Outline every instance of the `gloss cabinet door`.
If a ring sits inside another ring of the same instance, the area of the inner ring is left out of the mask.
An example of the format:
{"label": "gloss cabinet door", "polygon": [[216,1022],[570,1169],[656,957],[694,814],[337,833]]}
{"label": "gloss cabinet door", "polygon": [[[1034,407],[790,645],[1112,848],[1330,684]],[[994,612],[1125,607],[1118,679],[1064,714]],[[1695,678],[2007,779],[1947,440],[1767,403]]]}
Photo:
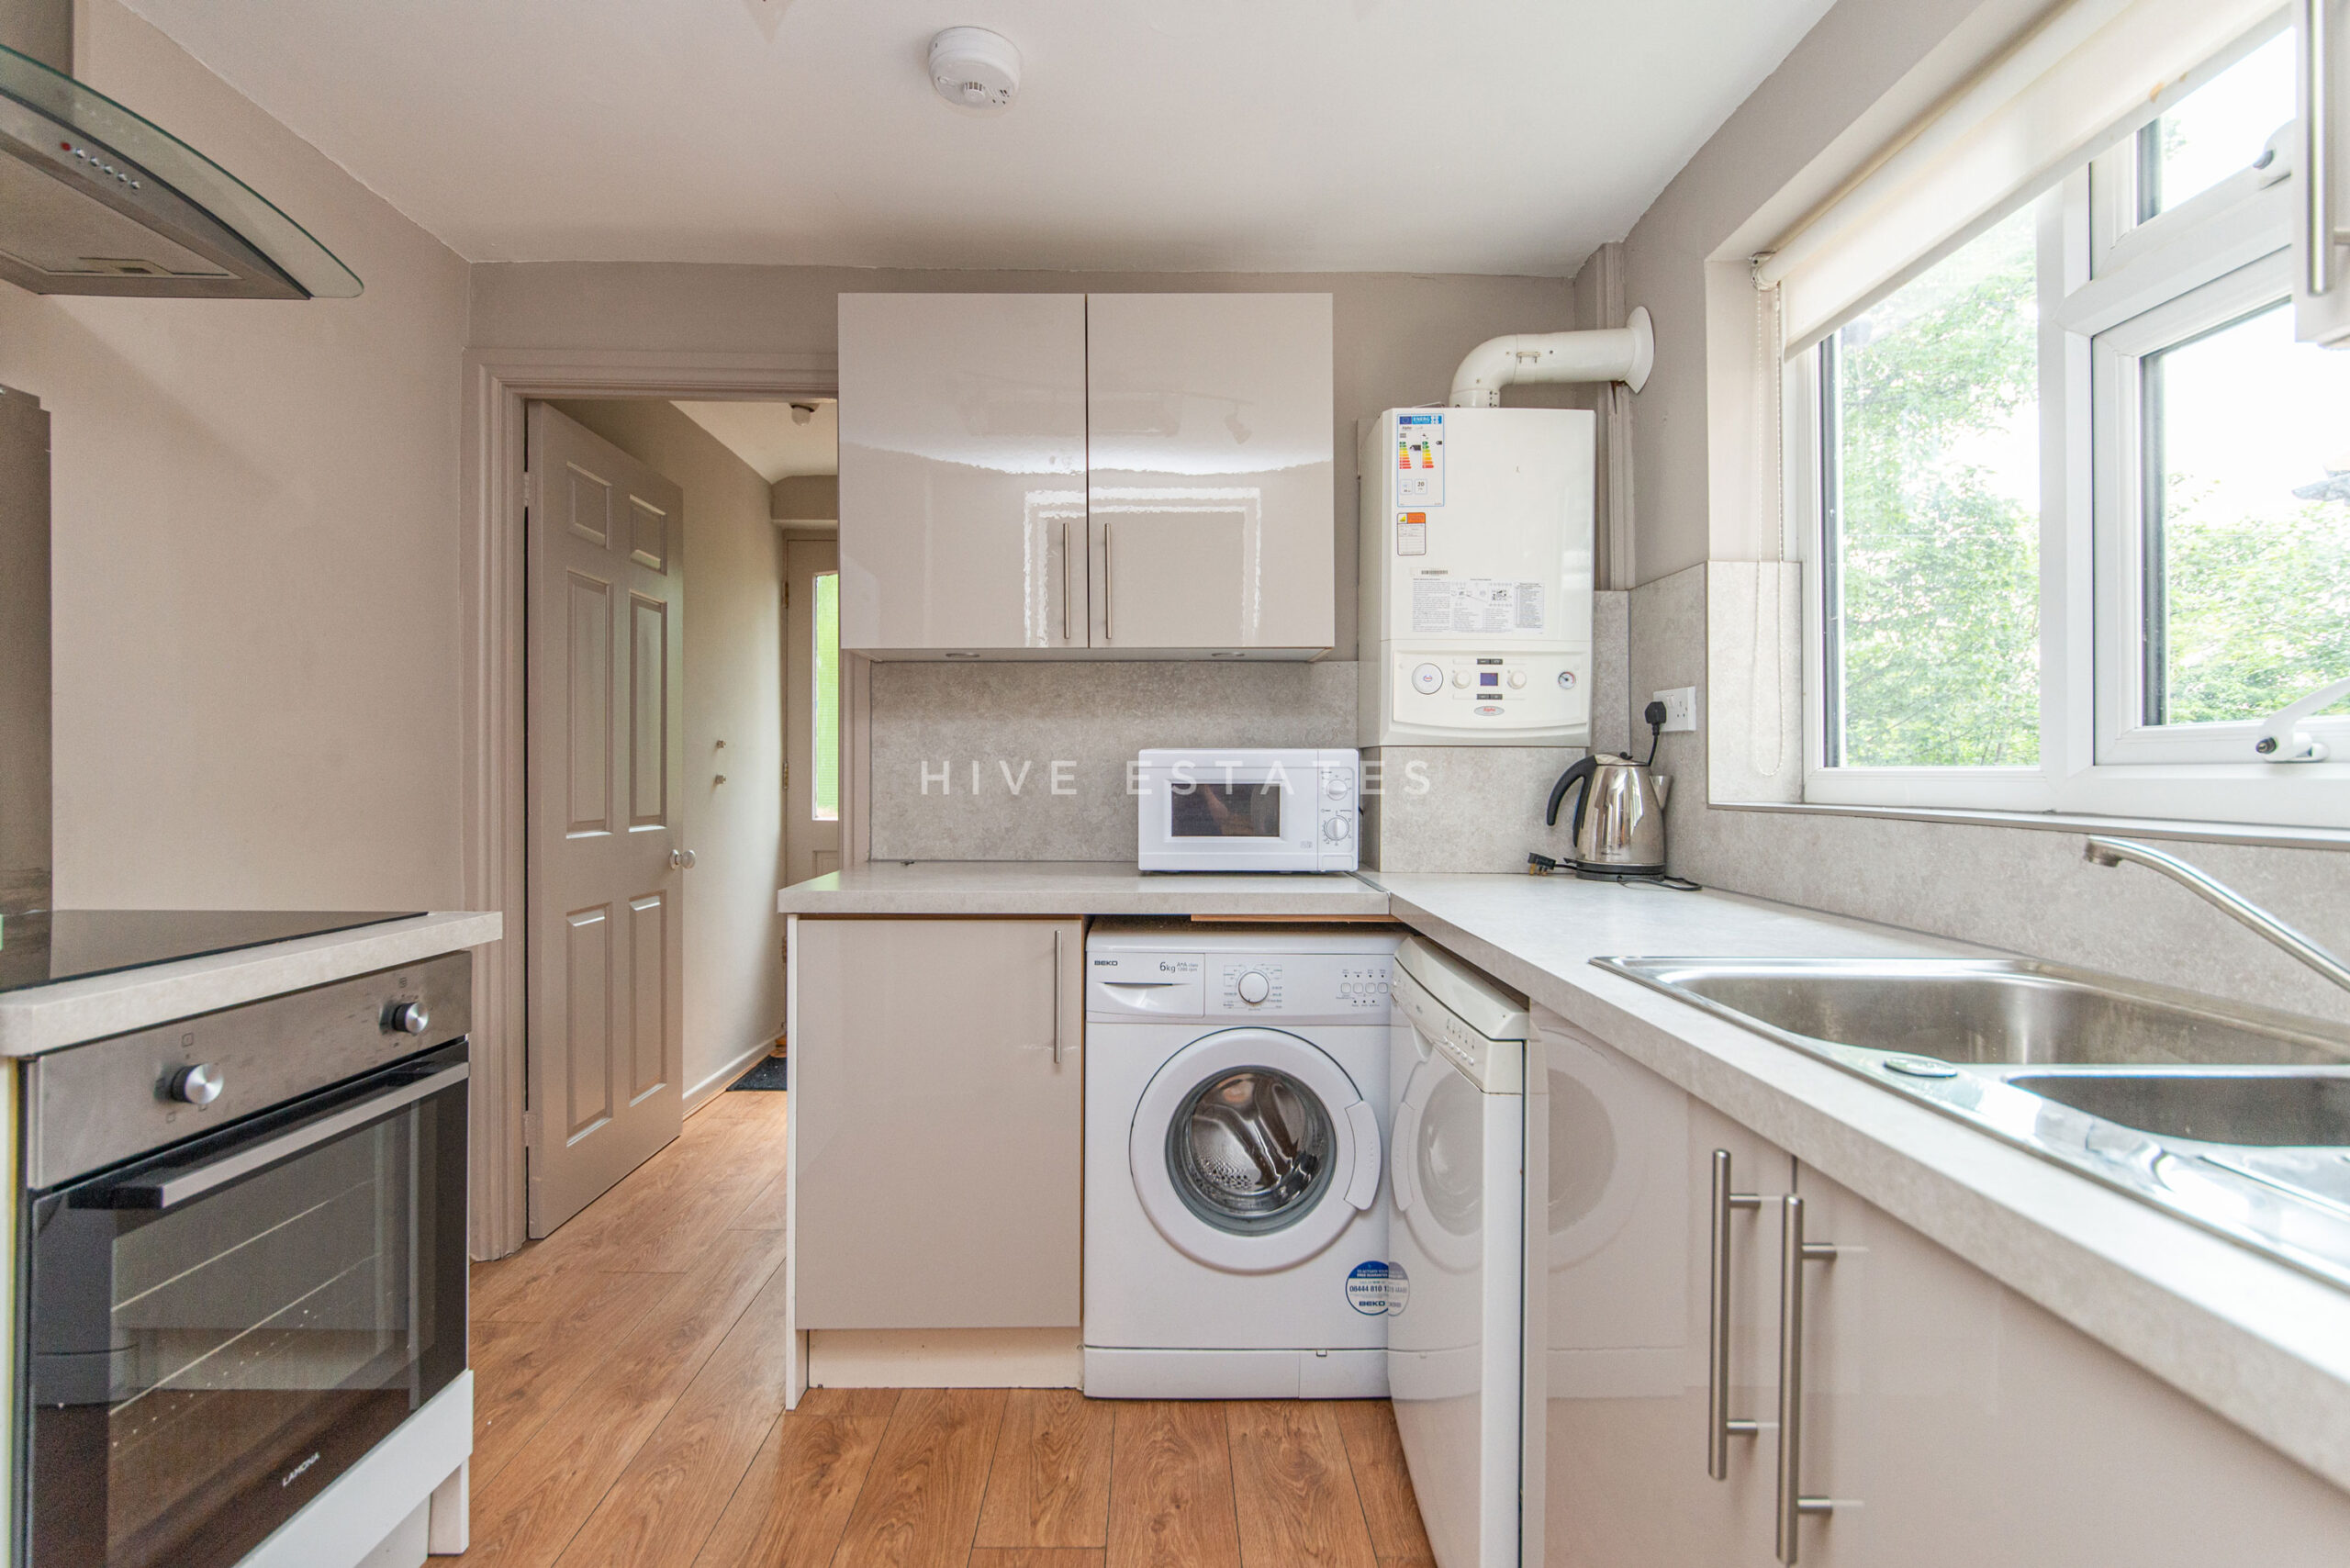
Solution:
{"label": "gloss cabinet door", "polygon": [[[1792,1174],[1790,1156],[1620,1053],[1538,1006],[1528,1103],[1528,1395],[1527,1526],[1547,1568],[1620,1568],[1632,1564],[1706,1564],[1709,1568],[1771,1568],[1771,1448],[1767,1429],[1743,1431],[1715,1448],[1708,1425],[1718,1415],[1766,1428],[1775,1387],[1777,1212]],[[1717,1284],[1716,1168],[1725,1169],[1728,1193],[1752,1199],[1726,1209],[1727,1271]]]}
{"label": "gloss cabinet door", "polygon": [[870,655],[1036,651],[1086,646],[1086,297],[1076,294],[843,294],[839,299],[840,646]]}
{"label": "gloss cabinet door", "polygon": [[1326,650],[1335,640],[1333,310],[1328,294],[1096,294],[1087,297],[1088,509],[1091,541],[1091,645],[1141,655],[1260,649],[1295,654]]}

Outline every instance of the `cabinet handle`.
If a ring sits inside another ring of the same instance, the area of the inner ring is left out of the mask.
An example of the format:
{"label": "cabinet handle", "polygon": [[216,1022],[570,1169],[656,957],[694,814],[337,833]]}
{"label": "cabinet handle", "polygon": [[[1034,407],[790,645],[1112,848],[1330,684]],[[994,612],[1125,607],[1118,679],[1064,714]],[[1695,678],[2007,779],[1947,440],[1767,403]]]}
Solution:
{"label": "cabinet handle", "polygon": [[1061,1065],[1063,1046],[1062,1013],[1063,967],[1063,932],[1057,927],[1053,932],[1052,1025],[1052,1060],[1056,1066]]}
{"label": "cabinet handle", "polygon": [[1778,1455],[1776,1495],[1776,1556],[1790,1568],[1798,1562],[1798,1524],[1801,1517],[1830,1515],[1835,1505],[1827,1497],[1800,1495],[1801,1420],[1804,1293],[1803,1264],[1832,1261],[1838,1253],[1833,1245],[1805,1240],[1805,1201],[1792,1193],[1784,1199],[1779,1362]]}
{"label": "cabinet handle", "polygon": [[2314,298],[2330,293],[2333,280],[2333,228],[2330,167],[2331,122],[2328,0],[2302,0],[2300,8],[2307,112],[2300,120],[2303,140],[2301,174],[2307,220],[2306,293]]}
{"label": "cabinet handle", "polygon": [[1111,568],[1112,525],[1105,521],[1102,532],[1104,567],[1102,588],[1104,643],[1114,643],[1112,616],[1113,575]]}
{"label": "cabinet handle", "polygon": [[1712,1215],[1708,1356],[1708,1407],[1707,1472],[1717,1481],[1728,1479],[1730,1436],[1754,1436],[1760,1429],[1758,1421],[1730,1416],[1731,1261],[1730,1219],[1733,1212],[1759,1210],[1763,1201],[1759,1194],[1732,1192],[1732,1157],[1728,1149],[1717,1149],[1712,1156]]}
{"label": "cabinet handle", "polygon": [[1071,641],[1069,615],[1070,538],[1069,525],[1065,520],[1060,527],[1062,560],[1061,583],[1061,637],[1065,644]]}

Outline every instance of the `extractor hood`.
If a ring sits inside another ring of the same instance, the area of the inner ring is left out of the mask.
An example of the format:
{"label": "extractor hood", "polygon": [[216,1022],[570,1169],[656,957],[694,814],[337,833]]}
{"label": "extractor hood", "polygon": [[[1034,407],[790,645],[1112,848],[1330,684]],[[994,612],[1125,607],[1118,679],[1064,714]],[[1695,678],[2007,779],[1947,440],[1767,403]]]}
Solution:
{"label": "extractor hood", "polygon": [[72,77],[70,0],[0,0],[0,278],[37,293],[218,298],[351,297],[362,292],[360,280],[303,229],[249,186],[173,136]]}

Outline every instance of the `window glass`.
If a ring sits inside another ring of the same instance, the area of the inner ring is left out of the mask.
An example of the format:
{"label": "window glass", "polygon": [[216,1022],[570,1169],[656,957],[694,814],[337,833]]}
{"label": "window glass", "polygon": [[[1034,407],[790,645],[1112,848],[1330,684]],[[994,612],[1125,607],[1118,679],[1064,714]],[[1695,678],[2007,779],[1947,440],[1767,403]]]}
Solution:
{"label": "window glass", "polygon": [[2183,99],[2140,134],[2139,204],[2141,221],[2177,207],[2255,162],[2272,133],[2296,117],[2294,39],[2288,28]]}
{"label": "window glass", "polygon": [[2293,342],[2290,308],[2283,303],[2143,360],[2145,631],[2144,722],[2158,724],[2257,719],[2350,670],[2350,355]]}
{"label": "window glass", "polygon": [[2039,413],[2034,217],[2027,207],[1840,330],[1822,349],[1825,523],[1822,583],[1828,612],[1828,764],[1863,767],[1991,767],[2036,765],[2039,755]]}
{"label": "window glass", "polygon": [[813,689],[811,696],[812,739],[811,816],[818,821],[837,820],[839,808],[839,744],[840,707],[838,573],[822,573],[813,577],[812,655]]}

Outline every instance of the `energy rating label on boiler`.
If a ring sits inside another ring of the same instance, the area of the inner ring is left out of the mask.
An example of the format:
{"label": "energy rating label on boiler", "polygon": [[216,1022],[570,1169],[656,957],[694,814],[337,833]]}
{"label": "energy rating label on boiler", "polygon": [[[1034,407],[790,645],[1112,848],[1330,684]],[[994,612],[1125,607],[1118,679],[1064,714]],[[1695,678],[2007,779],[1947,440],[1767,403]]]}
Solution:
{"label": "energy rating label on boiler", "polygon": [[1439,412],[1424,413],[1400,413],[1396,416],[1395,474],[1394,498],[1399,506],[1440,507],[1445,503],[1445,447],[1444,415]]}

